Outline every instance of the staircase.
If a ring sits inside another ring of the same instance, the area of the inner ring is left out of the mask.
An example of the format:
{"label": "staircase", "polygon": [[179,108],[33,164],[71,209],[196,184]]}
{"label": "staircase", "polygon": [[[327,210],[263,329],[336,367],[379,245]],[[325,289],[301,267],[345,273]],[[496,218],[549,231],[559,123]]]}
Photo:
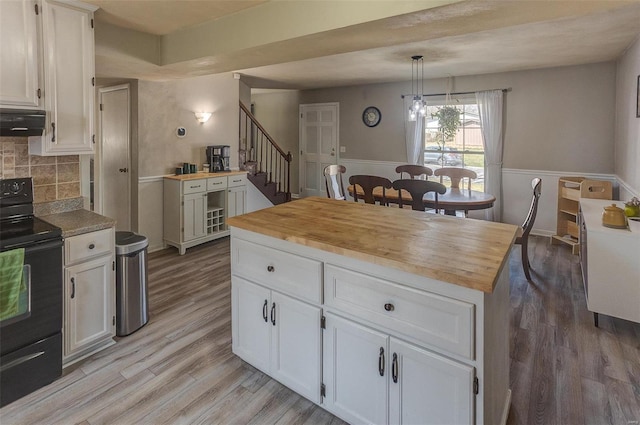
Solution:
{"label": "staircase", "polygon": [[290,169],[292,158],[291,152],[284,152],[256,119],[247,107],[240,101],[239,119],[240,161],[240,168],[247,171],[249,180],[275,205],[291,201],[290,178]]}

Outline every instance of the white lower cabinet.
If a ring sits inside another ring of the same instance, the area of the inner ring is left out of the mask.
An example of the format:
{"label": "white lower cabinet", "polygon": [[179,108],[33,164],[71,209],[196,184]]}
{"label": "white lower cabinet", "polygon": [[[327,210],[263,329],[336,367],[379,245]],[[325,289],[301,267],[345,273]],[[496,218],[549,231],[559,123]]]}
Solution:
{"label": "white lower cabinet", "polygon": [[194,239],[204,237],[206,234],[205,220],[207,207],[206,202],[207,193],[198,193],[194,194],[186,195],[183,198],[183,226],[184,228],[183,241],[190,241]]}
{"label": "white lower cabinet", "polygon": [[392,337],[389,344],[390,380],[389,422],[393,424],[473,424],[474,397],[473,386],[475,371],[473,367],[447,358]]}
{"label": "white lower cabinet", "polygon": [[66,268],[66,294],[68,294],[66,302],[66,352],[70,354],[106,338],[111,338],[113,334],[113,323],[112,318],[114,313],[111,301],[114,295],[112,262],[111,258],[105,257]]}
{"label": "white lower cabinet", "polygon": [[344,420],[353,424],[506,424],[510,404],[508,341],[509,285],[508,268],[502,270],[493,293],[488,294],[460,286],[425,278],[232,227],[231,251],[233,352],[265,373]]}
{"label": "white lower cabinet", "polygon": [[293,390],[314,402],[320,403],[320,388],[321,372],[320,363],[321,341],[320,327],[321,309],[233,275],[232,279],[233,341],[233,352],[257,368],[268,374]]}
{"label": "white lower cabinet", "polygon": [[325,388],[324,404],[327,409],[352,424],[360,423],[383,424],[388,423],[388,336],[369,328],[327,313],[323,342],[323,360],[324,364],[323,377]]}
{"label": "white lower cabinet", "polygon": [[63,347],[63,365],[67,366],[113,344],[115,333],[115,240],[114,229],[112,228],[65,238],[64,322],[63,327],[64,342]]}
{"label": "white lower cabinet", "polygon": [[474,368],[438,355],[370,328],[327,312],[323,349],[324,370],[323,379],[326,388],[325,407],[350,423],[401,424],[473,424],[473,390]]}

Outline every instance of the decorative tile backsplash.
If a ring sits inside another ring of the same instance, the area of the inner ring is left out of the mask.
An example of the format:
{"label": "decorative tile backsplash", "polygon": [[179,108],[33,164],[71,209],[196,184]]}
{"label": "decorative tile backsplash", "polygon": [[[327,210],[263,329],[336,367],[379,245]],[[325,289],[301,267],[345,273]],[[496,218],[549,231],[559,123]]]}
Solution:
{"label": "decorative tile backsplash", "polygon": [[34,187],[34,202],[38,203],[71,198],[80,197],[80,180],[79,155],[55,156],[37,156],[28,154],[28,140],[24,137],[0,137],[0,174],[2,178],[33,177]]}

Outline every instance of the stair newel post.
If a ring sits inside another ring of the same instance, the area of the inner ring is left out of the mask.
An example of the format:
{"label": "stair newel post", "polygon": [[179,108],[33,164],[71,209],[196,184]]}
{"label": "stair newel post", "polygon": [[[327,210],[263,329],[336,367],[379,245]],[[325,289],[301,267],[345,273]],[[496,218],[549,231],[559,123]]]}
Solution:
{"label": "stair newel post", "polygon": [[291,199],[290,184],[290,171],[291,161],[292,157],[290,151],[288,151],[287,156],[287,169],[286,190],[286,195],[289,201]]}

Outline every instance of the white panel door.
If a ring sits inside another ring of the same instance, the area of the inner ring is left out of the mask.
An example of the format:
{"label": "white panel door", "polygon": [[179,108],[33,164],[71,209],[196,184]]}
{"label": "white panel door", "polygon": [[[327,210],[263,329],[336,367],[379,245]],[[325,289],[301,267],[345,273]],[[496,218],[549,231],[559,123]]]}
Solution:
{"label": "white panel door", "polygon": [[390,424],[436,424],[440,425],[451,424],[460,425],[473,423],[474,396],[473,391],[474,368],[401,341],[391,337],[390,344]]}
{"label": "white panel door", "polygon": [[38,23],[39,15],[36,15],[34,0],[24,0],[22,1],[0,1],[0,107],[12,107],[37,108],[40,104],[40,99],[38,95],[40,72],[40,64],[38,60]]}
{"label": "white panel door", "polygon": [[184,195],[183,200],[183,241],[187,241],[201,237],[206,236],[205,216],[206,218],[206,193],[198,193],[194,194]]}
{"label": "white panel door", "polygon": [[251,283],[234,275],[232,279],[232,344],[233,352],[241,358],[264,372],[268,372],[270,363],[271,323],[268,316],[271,306],[269,290],[260,286]]}
{"label": "white panel door", "polygon": [[323,339],[323,381],[326,387],[326,393],[324,404],[328,410],[350,423],[386,424],[388,420],[388,384],[389,380],[388,359],[388,337],[384,334],[341,318],[330,313],[326,313],[326,328]]}
{"label": "white panel door", "polygon": [[316,403],[320,403],[321,359],[321,330],[320,325],[321,309],[278,293],[272,291],[272,316],[270,316],[272,326],[271,363],[270,372],[271,376],[301,395]]}
{"label": "white panel door", "polygon": [[115,297],[114,292],[114,273],[112,265],[113,260],[112,255],[65,268],[65,355],[69,355],[78,350],[104,338],[112,335]]}
{"label": "white panel door", "polygon": [[103,214],[116,220],[116,230],[123,231],[131,231],[130,184],[130,136],[129,85],[121,85],[115,87],[103,88],[99,89],[100,115],[100,171],[101,175],[100,184],[101,202],[98,210]]}
{"label": "white panel door", "polygon": [[337,152],[339,132],[339,103],[329,103],[327,104],[318,104],[300,105],[300,169],[299,179],[300,183],[300,189],[299,193],[301,197],[310,196],[326,196],[324,186],[323,168],[328,165],[337,163]]}

